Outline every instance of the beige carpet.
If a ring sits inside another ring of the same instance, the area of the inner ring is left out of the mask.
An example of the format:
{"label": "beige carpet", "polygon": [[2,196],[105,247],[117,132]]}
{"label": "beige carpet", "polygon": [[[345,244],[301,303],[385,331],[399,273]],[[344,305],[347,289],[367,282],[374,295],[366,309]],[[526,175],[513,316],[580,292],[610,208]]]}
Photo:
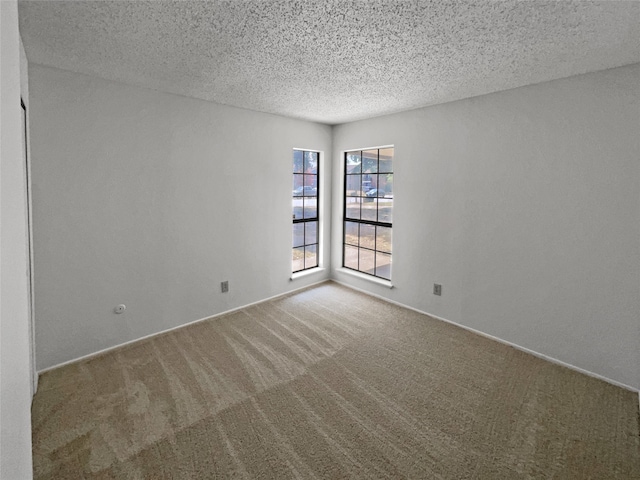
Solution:
{"label": "beige carpet", "polygon": [[43,374],[33,406],[33,438],[34,470],[36,479],[185,479],[236,478],[287,479],[391,478],[500,479],[535,478],[575,479],[640,478],[638,395],[430,318],[328,282],[319,286],[194,325]]}

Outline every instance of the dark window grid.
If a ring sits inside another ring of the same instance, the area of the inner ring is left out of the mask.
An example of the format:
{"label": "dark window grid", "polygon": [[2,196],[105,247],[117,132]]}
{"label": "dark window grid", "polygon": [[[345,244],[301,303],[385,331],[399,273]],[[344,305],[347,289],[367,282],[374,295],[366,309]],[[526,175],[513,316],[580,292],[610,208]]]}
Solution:
{"label": "dark window grid", "polygon": [[[309,159],[307,154],[311,154],[311,156],[315,162],[316,168],[317,169],[319,161],[319,152],[315,152],[299,150],[294,150],[294,163],[293,174],[314,174],[312,173],[307,173],[310,167],[307,163]],[[296,153],[300,153],[300,161],[296,164],[295,160],[296,158]]]}
{"label": "dark window grid", "polygon": [[358,224],[356,236],[357,240],[357,244],[349,243],[347,242],[346,237],[346,231],[347,227],[346,225],[346,221],[345,221],[343,226],[345,234],[344,235],[343,241],[345,245],[347,245],[355,247],[359,247],[360,239],[360,224]]}
{"label": "dark window grid", "polygon": [[[388,278],[377,275],[375,273],[378,267],[377,262],[378,253],[385,255],[392,256],[392,254],[387,252],[376,250],[375,251],[365,247],[360,247],[355,245],[349,244],[343,244],[343,259],[345,254],[345,247],[347,246],[355,248],[358,250],[358,268],[353,268],[345,265],[343,260],[343,267],[357,272],[377,278],[381,278],[385,280],[389,280]],[[366,272],[360,269],[360,250],[365,250],[369,251],[374,252],[374,264],[373,273]]]}
{"label": "dark window grid", "polygon": [[[292,198],[300,198],[304,197],[309,198],[318,197],[319,187],[319,175],[317,174],[305,174],[303,175],[307,176],[312,177],[310,176],[316,177],[316,182],[315,180],[316,188],[316,194],[314,195],[306,195],[303,188],[303,192],[302,195],[293,195]],[[303,174],[297,173],[294,173],[294,175],[298,175],[302,176]],[[302,186],[306,186],[303,178]]]}
{"label": "dark window grid", "polygon": [[[294,273],[312,268],[318,267],[318,256],[319,234],[319,225],[316,227],[315,242],[307,243],[307,239],[306,224],[313,221],[317,221],[317,217],[314,219],[302,219],[293,221],[294,224],[301,223],[305,224],[305,228],[303,234],[303,244],[292,248],[297,249],[302,249],[303,253],[303,268],[291,272]],[[306,256],[307,248],[316,246],[316,251],[315,264],[307,267],[306,264]]]}
{"label": "dark window grid", "polygon": [[[360,227],[362,224],[369,225],[367,222],[358,222],[358,235],[357,233],[358,244],[347,243],[345,233],[343,240],[343,260],[344,258],[344,246],[349,246],[354,247],[358,249],[358,271],[360,271],[360,250],[366,250],[374,252],[374,274],[377,267],[377,257],[376,253],[389,253],[377,250],[377,229],[374,230],[374,249],[360,245],[361,240],[361,236]],[[344,230],[346,233],[346,220],[344,223]]]}
{"label": "dark window grid", "polygon": [[[319,243],[319,224],[317,217],[314,219],[297,219],[293,221],[293,224],[304,224],[303,235],[302,233],[303,240],[302,244],[292,247],[295,248],[299,248],[305,246],[317,244]],[[317,222],[315,236],[315,241],[308,243],[306,242],[307,234],[307,223],[311,223],[313,222]]]}
{"label": "dark window grid", "polygon": [[[319,163],[318,152],[311,152],[316,155],[317,167],[317,173],[313,174],[305,173],[305,167],[301,173],[294,172],[294,175],[301,175],[316,176],[316,195],[305,195],[303,189],[303,195],[299,196],[293,196],[292,198],[317,198],[316,209],[316,216],[304,218],[293,219],[293,224],[311,222],[316,221],[318,224],[316,231],[316,243],[306,243],[306,226],[303,234],[304,244],[294,248],[303,248],[303,268],[291,272],[294,273],[317,267],[318,265],[319,232],[319,214],[318,216],[319,206],[320,176],[320,167]],[[306,267],[306,255],[307,247],[312,247],[312,245],[316,247],[315,265]],[[306,151],[303,151],[303,158],[304,166],[306,166],[305,155]],[[303,217],[304,217],[304,204],[303,202],[302,211]],[[305,184],[303,176],[303,185]]]}
{"label": "dark window grid", "polygon": [[345,222],[351,222],[361,224],[371,225],[375,226],[386,227],[392,228],[392,224],[393,223],[368,220],[357,219],[348,217],[345,217]]}
{"label": "dark window grid", "polygon": [[294,224],[299,223],[307,222],[318,221],[318,216],[310,218],[306,218],[294,219],[293,222]]}
{"label": "dark window grid", "polygon": [[312,243],[304,245],[305,253],[306,254],[307,247],[311,247],[315,246],[316,248],[316,263],[317,261],[317,249],[318,243]]}
{"label": "dark window grid", "polygon": [[[362,170],[363,162],[363,152],[359,150],[359,154],[361,161],[361,172],[351,174],[347,173],[347,164],[346,157],[350,152],[345,153],[344,197],[343,208],[343,267],[379,278],[375,273],[377,269],[377,252],[390,255],[391,253],[377,250],[377,228],[374,237],[374,249],[360,246],[360,225],[362,224],[379,226],[392,228],[392,223],[358,219],[347,217],[347,198],[360,198],[359,205],[360,218],[362,215],[362,198],[366,198],[362,192],[362,177],[367,174]],[[374,265],[373,274],[360,270],[360,250],[362,249],[374,252]],[[358,232],[358,245],[354,245],[346,242],[346,221],[359,223]],[[360,196],[347,196],[347,180],[349,176],[354,176],[361,175],[360,184]],[[357,270],[345,265],[346,246],[357,248],[358,252],[358,261]],[[379,148],[378,150],[376,169],[377,173],[379,170],[380,159]],[[378,219],[379,209],[378,210],[379,203],[376,201],[376,219]],[[389,172],[384,172],[384,174],[393,174],[393,171]]]}
{"label": "dark window grid", "polygon": [[[294,273],[317,267],[318,265],[318,243],[314,243],[312,244],[307,244],[297,247],[293,247],[298,249],[302,249],[303,253],[303,259],[302,263],[304,268],[291,272]],[[314,246],[316,247],[315,258],[315,264],[306,267],[307,259],[306,253],[308,247],[312,247]]]}
{"label": "dark window grid", "polygon": [[[358,272],[376,277],[375,273],[377,266],[377,254],[376,256],[377,251],[369,249],[365,247],[362,247],[350,244],[345,244],[345,246],[353,247],[353,248],[357,249],[358,253],[357,260],[357,268],[353,268],[345,265],[342,266],[345,268],[350,269]],[[360,265],[360,250],[365,250],[373,252],[374,264],[373,273],[371,273],[361,270]],[[345,253],[345,248],[343,246],[343,257]],[[379,253],[384,253],[383,251]],[[377,277],[380,278],[382,277]]]}
{"label": "dark window grid", "polygon": [[[374,262],[375,268],[377,268],[378,258],[376,254],[380,253],[384,255],[391,255],[392,253],[378,248],[378,232],[376,228],[376,234],[374,240],[374,247],[372,248],[366,247],[362,245],[359,245],[360,241],[360,235],[358,235],[358,244],[347,242],[347,239],[344,240],[343,249],[343,257],[344,259],[345,247],[351,247],[356,248],[359,250],[367,250],[374,253]],[[358,269],[360,266],[360,255],[358,255]]]}
{"label": "dark window grid", "polygon": [[[300,216],[293,218],[293,223],[298,223],[302,221],[309,221],[318,220],[319,216],[319,207],[317,201],[315,206],[307,206],[305,210],[304,199],[302,206],[295,208],[299,208]],[[313,216],[305,216],[306,213],[310,213],[315,211]],[[316,198],[314,197],[304,197],[307,198]],[[301,197],[293,197],[296,198],[303,198]],[[293,214],[295,215],[295,209]],[[309,210],[310,212],[306,211]]]}
{"label": "dark window grid", "polygon": [[[363,192],[362,187],[362,178],[360,185],[360,195],[346,195],[348,182],[346,178],[345,179],[345,218],[353,219],[353,217],[347,217],[346,199],[350,199],[355,198],[360,200],[356,202],[359,205],[357,209],[359,214],[359,218],[363,217],[362,216],[363,204],[364,203],[363,199],[371,199],[376,206],[375,210],[376,212],[376,220],[371,220],[371,222],[377,222],[379,218],[379,205],[380,207],[379,199],[385,197],[380,197],[376,195],[375,197],[367,197],[365,192]],[[379,175],[375,174],[377,178],[375,188],[378,189],[379,187]],[[354,176],[357,174],[346,174],[344,177]],[[386,172],[382,175],[393,174],[393,172]],[[355,202],[350,202],[352,206],[353,209],[353,203]]]}
{"label": "dark window grid", "polygon": [[307,244],[306,237],[307,239],[307,223],[317,222],[317,218],[315,219],[304,219],[300,221],[294,221],[294,224],[298,224],[301,223],[305,224],[303,235],[303,243],[293,248],[297,248],[305,246],[316,245],[319,243],[319,225],[316,225],[315,240]]}
{"label": "dark window grid", "polygon": [[[370,248],[359,245],[361,235],[359,231],[357,236],[358,238],[358,244],[350,243],[346,241],[346,222],[356,223],[378,227],[392,228],[392,224],[388,223],[379,223],[381,222],[370,223],[366,221],[359,222],[359,221],[349,219],[344,221],[343,228],[345,232],[344,236],[343,241],[346,245],[373,250]],[[391,254],[392,252],[379,249],[377,245],[378,234],[378,230],[376,227],[375,231],[374,246],[374,251],[387,254]]]}

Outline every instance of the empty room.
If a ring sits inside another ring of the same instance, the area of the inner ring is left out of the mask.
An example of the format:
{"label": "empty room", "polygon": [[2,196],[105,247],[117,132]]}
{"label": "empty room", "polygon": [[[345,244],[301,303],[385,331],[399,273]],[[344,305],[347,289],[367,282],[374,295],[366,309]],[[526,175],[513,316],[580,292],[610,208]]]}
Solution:
{"label": "empty room", "polygon": [[1,0],[0,315],[0,479],[342,479],[529,479],[640,479],[640,1],[450,1],[392,0],[63,1]]}

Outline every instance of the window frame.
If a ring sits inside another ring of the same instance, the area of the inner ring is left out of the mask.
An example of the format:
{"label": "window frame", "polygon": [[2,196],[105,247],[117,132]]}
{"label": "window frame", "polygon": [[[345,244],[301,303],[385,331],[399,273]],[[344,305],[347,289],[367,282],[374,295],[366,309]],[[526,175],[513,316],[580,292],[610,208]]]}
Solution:
{"label": "window frame", "polygon": [[[292,195],[292,199],[302,199],[302,218],[295,218],[295,213],[293,213],[292,226],[292,245],[291,268],[292,276],[297,276],[311,270],[320,268],[321,261],[320,241],[321,205],[320,201],[321,179],[321,151],[311,149],[293,148],[292,150],[294,157],[296,151],[302,152],[303,162],[303,166],[306,152],[315,154],[317,163],[315,175],[306,173],[304,167],[302,172],[297,172],[292,167],[292,173],[294,180],[296,175],[311,176],[316,176],[315,180],[316,190],[315,195],[306,195],[304,191],[305,183],[303,179],[303,186],[302,195]],[[316,198],[316,206],[315,217],[305,218],[304,213],[304,198]],[[294,270],[293,255],[293,250],[303,247],[303,268]],[[305,225],[303,229],[303,244],[296,247],[293,240],[295,224],[301,224]],[[307,243],[306,223],[312,222],[316,222],[315,243]],[[315,246],[315,265],[306,266],[306,249],[311,246]]]}
{"label": "window frame", "polygon": [[[341,266],[349,272],[365,275],[373,280],[387,282],[391,283],[391,260],[393,257],[393,247],[391,246],[390,251],[378,250],[377,245],[378,240],[377,227],[389,228],[392,239],[393,225],[393,221],[389,222],[380,221],[378,217],[379,213],[378,207],[376,210],[376,220],[362,220],[362,215],[357,219],[347,217],[347,199],[355,197],[348,195],[348,178],[357,174],[349,174],[347,170],[348,166],[347,156],[356,152],[360,154],[362,167],[363,163],[363,152],[377,150],[377,164],[376,172],[370,175],[390,174],[394,176],[393,167],[391,168],[391,172],[379,172],[380,164],[380,150],[389,149],[393,149],[393,155],[392,160],[395,156],[395,145],[385,145],[387,146],[371,147],[346,150],[342,152],[343,168],[342,174],[343,178],[342,207],[343,205],[342,220],[342,259]],[[366,247],[360,246],[361,241],[360,232],[361,225],[371,226],[375,227],[374,240],[374,245],[373,249]],[[378,253],[389,255],[390,261],[390,269],[388,278],[380,275],[376,274]],[[368,272],[360,269],[360,250],[362,249],[373,252],[373,273]],[[346,242],[347,226],[347,222],[358,224],[358,245],[354,245]],[[347,247],[354,247],[358,249],[358,269],[346,265],[346,253]],[[364,197],[361,190],[360,196],[356,196],[355,198],[360,198],[360,206]],[[361,176],[360,183],[360,187],[362,187],[363,181]],[[379,200],[380,196],[376,195],[375,199]],[[358,175],[365,175],[362,171]],[[376,184],[376,188],[380,185]]]}

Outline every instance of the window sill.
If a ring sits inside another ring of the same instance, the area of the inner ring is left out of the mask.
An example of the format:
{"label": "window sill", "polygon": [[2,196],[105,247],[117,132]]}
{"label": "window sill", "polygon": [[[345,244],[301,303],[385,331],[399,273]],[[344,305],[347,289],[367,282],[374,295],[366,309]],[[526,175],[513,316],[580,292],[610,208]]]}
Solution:
{"label": "window sill", "polygon": [[291,274],[290,281],[292,281],[302,277],[305,277],[313,274],[320,273],[325,271],[325,268],[319,267],[301,271],[294,273]]}
{"label": "window sill", "polygon": [[356,271],[342,267],[336,269],[337,272],[342,273],[364,280],[380,285],[384,286],[388,288],[393,288],[393,284],[388,280],[383,279],[366,274],[358,272]]}

